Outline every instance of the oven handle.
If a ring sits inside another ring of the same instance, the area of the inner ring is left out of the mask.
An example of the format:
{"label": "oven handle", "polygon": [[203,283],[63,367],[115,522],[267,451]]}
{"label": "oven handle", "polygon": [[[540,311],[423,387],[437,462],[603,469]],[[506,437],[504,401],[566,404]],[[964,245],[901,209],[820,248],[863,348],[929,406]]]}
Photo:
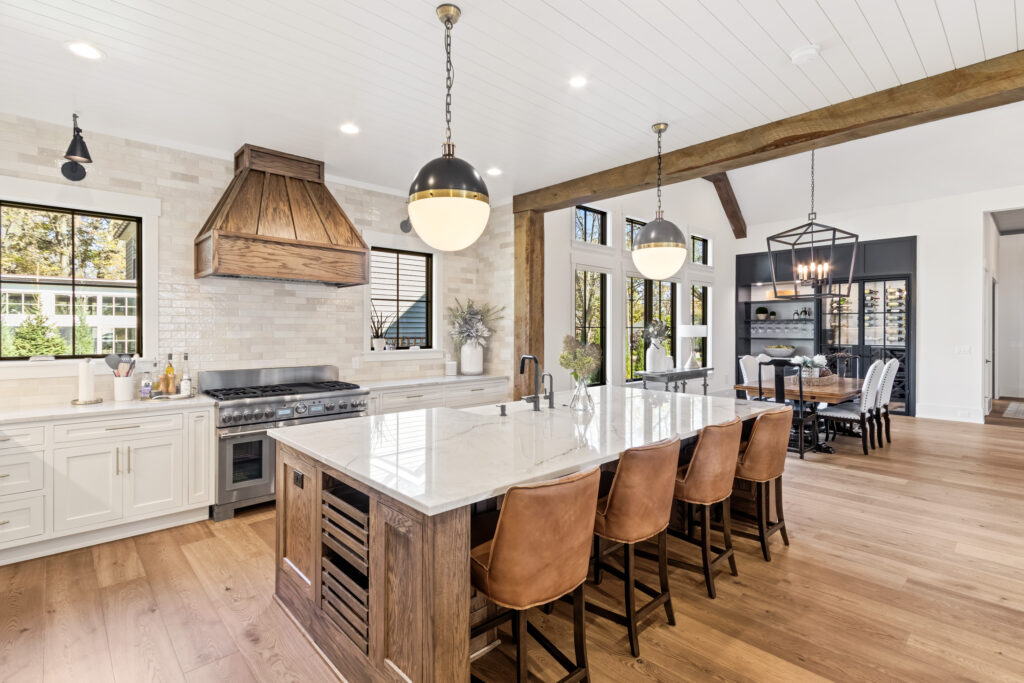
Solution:
{"label": "oven handle", "polygon": [[262,430],[255,430],[251,431],[222,434],[218,435],[220,440],[224,440],[232,438],[259,435],[266,435],[267,431],[266,428]]}

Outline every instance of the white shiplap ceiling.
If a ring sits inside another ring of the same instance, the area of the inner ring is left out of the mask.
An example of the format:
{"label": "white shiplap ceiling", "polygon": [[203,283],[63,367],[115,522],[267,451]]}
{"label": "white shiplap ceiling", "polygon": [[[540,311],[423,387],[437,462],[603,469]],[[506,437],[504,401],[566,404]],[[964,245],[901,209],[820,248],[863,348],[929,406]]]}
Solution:
{"label": "white shiplap ceiling", "polygon": [[[487,179],[495,200],[650,155],[655,151],[651,122],[669,121],[666,149],[678,148],[1011,52],[1024,45],[1024,0],[462,0],[463,17],[454,32],[455,85],[453,131],[459,154],[482,170],[497,165],[504,175]],[[443,123],[443,29],[434,15],[435,0],[0,0],[0,111],[61,123],[79,111],[84,129],[227,157],[244,141],[325,160],[330,175],[403,192],[421,164],[439,154]],[[70,55],[64,44],[83,40],[103,50],[107,58],[93,63]],[[820,59],[795,67],[788,52],[809,42],[821,46]],[[348,137],[337,130],[341,122],[356,122],[362,132]],[[586,88],[572,89],[567,82],[577,74],[589,79]]]}

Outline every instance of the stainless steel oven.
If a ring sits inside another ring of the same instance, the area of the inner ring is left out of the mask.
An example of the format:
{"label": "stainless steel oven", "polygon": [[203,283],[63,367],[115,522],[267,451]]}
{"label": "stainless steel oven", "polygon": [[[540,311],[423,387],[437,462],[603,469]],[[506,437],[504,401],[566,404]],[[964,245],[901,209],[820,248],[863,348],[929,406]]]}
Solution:
{"label": "stainless steel oven", "polygon": [[253,504],[274,499],[275,489],[276,448],[274,440],[268,437],[266,428],[255,429],[241,426],[218,430],[218,490],[216,499],[218,505],[246,501]]}

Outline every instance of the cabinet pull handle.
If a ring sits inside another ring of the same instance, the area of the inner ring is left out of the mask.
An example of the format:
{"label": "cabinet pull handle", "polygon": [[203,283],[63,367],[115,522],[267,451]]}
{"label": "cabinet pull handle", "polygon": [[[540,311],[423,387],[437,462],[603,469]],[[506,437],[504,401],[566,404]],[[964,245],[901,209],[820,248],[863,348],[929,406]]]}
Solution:
{"label": "cabinet pull handle", "polygon": [[10,477],[10,473],[2,473],[4,474],[0,474],[0,479]]}
{"label": "cabinet pull handle", "polygon": [[0,526],[6,525],[10,523],[10,520],[0,520]]}
{"label": "cabinet pull handle", "polygon": [[485,389],[482,387],[478,388],[474,388],[470,390],[473,392],[483,391]]}
{"label": "cabinet pull handle", "polygon": [[10,440],[12,438],[10,437],[0,437],[0,442],[5,442]]}
{"label": "cabinet pull handle", "polygon": [[418,394],[416,395],[407,395],[406,398],[408,399],[419,398],[423,397],[423,394]]}
{"label": "cabinet pull handle", "polygon": [[115,447],[115,476],[120,475],[119,460],[119,451],[120,451],[119,447]]}
{"label": "cabinet pull handle", "polygon": [[110,426],[105,428],[106,431],[112,431],[119,430],[140,428],[141,425],[136,424],[134,425]]}
{"label": "cabinet pull handle", "polygon": [[127,453],[127,473],[131,475],[131,447],[127,445],[126,449]]}

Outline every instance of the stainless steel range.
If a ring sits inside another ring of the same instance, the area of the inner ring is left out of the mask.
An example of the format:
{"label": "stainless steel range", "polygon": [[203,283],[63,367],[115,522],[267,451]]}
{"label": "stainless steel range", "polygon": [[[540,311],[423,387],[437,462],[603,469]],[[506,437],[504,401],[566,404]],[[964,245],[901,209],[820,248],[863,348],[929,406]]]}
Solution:
{"label": "stainless steel range", "polygon": [[267,429],[319,421],[341,419],[365,415],[369,392],[354,384],[338,381],[338,370],[334,365],[199,372],[199,390],[217,401],[218,479],[216,502],[212,509],[212,519],[219,521],[233,517],[235,509],[275,499],[276,443],[266,435]]}

